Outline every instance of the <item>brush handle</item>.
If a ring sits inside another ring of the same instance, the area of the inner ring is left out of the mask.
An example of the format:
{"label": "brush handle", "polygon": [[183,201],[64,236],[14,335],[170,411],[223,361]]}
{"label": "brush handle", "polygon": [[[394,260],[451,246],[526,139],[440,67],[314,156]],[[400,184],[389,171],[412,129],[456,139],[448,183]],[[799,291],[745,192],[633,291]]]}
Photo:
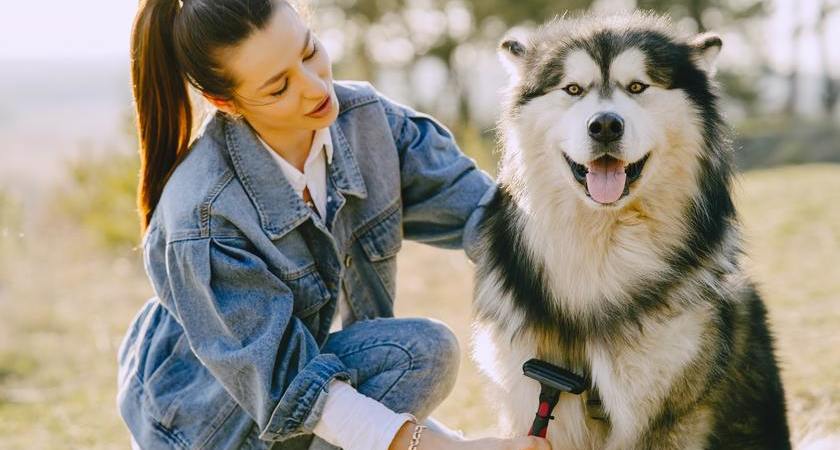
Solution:
{"label": "brush handle", "polygon": [[541,389],[539,400],[539,406],[535,418],[528,435],[545,438],[548,424],[554,417],[550,415],[559,400],[560,391],[547,387],[543,385]]}

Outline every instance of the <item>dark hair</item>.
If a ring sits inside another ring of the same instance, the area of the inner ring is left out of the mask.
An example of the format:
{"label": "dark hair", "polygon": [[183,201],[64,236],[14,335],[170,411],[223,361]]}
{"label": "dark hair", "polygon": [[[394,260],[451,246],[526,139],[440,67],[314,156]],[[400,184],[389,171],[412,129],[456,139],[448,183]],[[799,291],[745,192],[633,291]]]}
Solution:
{"label": "dark hair", "polygon": [[282,0],[183,0],[146,0],[141,3],[133,25],[131,45],[131,72],[133,93],[137,115],[137,125],[141,163],[137,199],[137,204],[141,222],[141,234],[145,233],[169,176],[186,155],[190,142],[193,119],[187,83],[208,95],[224,100],[233,99],[234,80],[223,69],[218,59],[218,51],[238,44],[256,30],[262,29],[270,18],[275,7],[286,2]]}

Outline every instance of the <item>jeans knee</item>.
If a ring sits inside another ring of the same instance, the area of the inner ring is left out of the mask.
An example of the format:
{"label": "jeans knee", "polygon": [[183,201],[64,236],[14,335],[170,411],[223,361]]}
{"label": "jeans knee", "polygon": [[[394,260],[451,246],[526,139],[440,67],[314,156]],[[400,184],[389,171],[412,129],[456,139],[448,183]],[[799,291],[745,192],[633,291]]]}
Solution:
{"label": "jeans knee", "polygon": [[422,354],[417,360],[424,365],[423,372],[433,379],[432,383],[435,387],[435,396],[441,401],[451,392],[454,387],[460,364],[461,355],[458,339],[449,327],[440,321],[429,319],[422,319],[422,324],[417,334],[421,337],[419,346]]}
{"label": "jeans knee", "polygon": [[[354,352],[350,355],[340,352],[343,360],[351,366],[358,367],[366,375],[360,383],[360,392],[378,400],[395,411],[412,413],[420,419],[427,417],[450,393],[454,387],[459,368],[461,355],[458,340],[452,331],[444,324],[438,321],[424,318],[402,318],[398,319],[376,319],[357,324],[354,333],[361,342],[378,342],[382,344],[372,348],[367,352]],[[331,345],[339,345],[337,339]]]}
{"label": "jeans knee", "polygon": [[434,334],[438,346],[441,365],[446,367],[447,373],[453,377],[456,375],[460,364],[460,359],[461,355],[459,342],[455,334],[448,326],[441,322],[433,320],[430,321],[434,330]]}

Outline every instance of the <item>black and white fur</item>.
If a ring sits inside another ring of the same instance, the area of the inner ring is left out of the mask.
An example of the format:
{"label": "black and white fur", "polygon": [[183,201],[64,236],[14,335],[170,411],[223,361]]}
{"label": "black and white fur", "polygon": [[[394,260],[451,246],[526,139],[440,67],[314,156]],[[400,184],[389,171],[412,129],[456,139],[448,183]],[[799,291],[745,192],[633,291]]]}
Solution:
{"label": "black and white fur", "polygon": [[[523,361],[536,357],[576,371],[591,381],[591,388],[581,396],[562,395],[547,433],[554,449],[773,449],[790,447],[783,392],[763,303],[739,265],[741,246],[737,219],[730,193],[732,173],[730,146],[712,78],[721,39],[708,33],[688,40],[675,36],[667,19],[638,13],[628,16],[561,18],[541,27],[526,39],[506,38],[499,48],[513,74],[500,126],[504,146],[499,179],[501,188],[489,207],[483,227],[475,299],[475,359],[496,390],[503,430],[509,434],[526,434],[536,411],[539,385],[521,374]],[[621,161],[629,175],[621,199],[607,204],[593,200],[583,176],[596,159],[607,155]],[[623,121],[623,136],[607,146],[594,141],[588,124],[596,113],[616,113]],[[635,81],[648,87],[641,92],[629,86]]]}

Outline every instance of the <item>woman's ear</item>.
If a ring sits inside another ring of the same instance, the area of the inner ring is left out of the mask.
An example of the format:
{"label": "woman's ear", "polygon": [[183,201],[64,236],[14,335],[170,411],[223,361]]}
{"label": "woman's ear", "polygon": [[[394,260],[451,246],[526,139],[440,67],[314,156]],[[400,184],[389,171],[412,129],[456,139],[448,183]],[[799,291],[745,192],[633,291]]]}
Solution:
{"label": "woman's ear", "polygon": [[229,115],[235,117],[239,115],[238,109],[232,100],[223,100],[205,93],[202,93],[203,97],[215,107],[220,110]]}
{"label": "woman's ear", "polygon": [[705,71],[709,77],[713,77],[717,70],[717,62],[718,56],[722,47],[722,40],[717,34],[711,33],[703,33],[696,36],[691,40],[690,44],[695,55],[695,59],[701,69]]}
{"label": "woman's ear", "polygon": [[525,69],[525,60],[528,50],[524,42],[527,42],[523,36],[516,36],[509,33],[500,43],[498,49],[498,55],[503,64],[508,71],[511,78],[511,82],[515,83],[523,76]]}

